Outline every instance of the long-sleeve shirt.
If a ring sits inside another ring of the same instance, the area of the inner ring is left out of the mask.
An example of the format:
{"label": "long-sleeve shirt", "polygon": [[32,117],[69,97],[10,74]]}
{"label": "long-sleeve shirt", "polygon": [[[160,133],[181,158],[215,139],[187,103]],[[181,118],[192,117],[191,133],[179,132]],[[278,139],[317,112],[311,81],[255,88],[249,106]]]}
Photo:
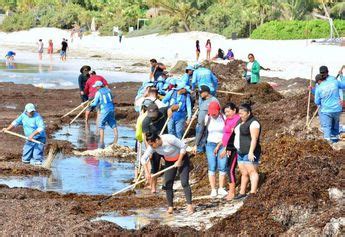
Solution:
{"label": "long-sleeve shirt", "polygon": [[97,88],[93,88],[93,84],[94,85],[96,81],[101,81],[105,87],[106,85],[107,87],[108,83],[102,76],[96,75],[92,75],[87,81],[85,85],[84,92],[89,98],[94,98],[97,91]]}
{"label": "long-sleeve shirt", "polygon": [[216,76],[212,73],[212,71],[206,68],[198,68],[198,69],[194,71],[192,79],[192,90],[195,90],[196,86],[198,86],[199,90],[202,85],[205,85],[209,87],[212,94],[217,90],[218,84],[218,80]]}
{"label": "long-sleeve shirt", "polygon": [[181,140],[170,134],[166,134],[164,135],[159,136],[162,140],[162,145],[159,147],[154,149],[150,146],[147,148],[141,159],[141,163],[144,165],[145,164],[149,161],[150,156],[155,152],[165,157],[163,158],[169,161],[175,161],[177,160],[179,155],[181,154],[185,154],[186,150],[186,144]]}
{"label": "long-sleeve shirt", "polygon": [[88,79],[88,76],[83,74],[80,74],[78,78],[78,82],[79,88],[80,91],[84,91],[85,86]]}
{"label": "long-sleeve shirt", "polygon": [[340,100],[339,89],[345,89],[345,81],[339,81],[337,80],[333,77],[328,77],[327,79],[322,82],[316,87],[315,94],[315,104],[320,105],[321,107],[321,112],[325,113],[340,112],[342,111],[342,107],[340,103]]}
{"label": "long-sleeve shirt", "polygon": [[41,138],[46,138],[45,127],[46,127],[44,122],[43,119],[38,112],[35,112],[33,116],[29,117],[24,111],[19,117],[12,122],[12,125],[15,127],[22,125],[23,127],[24,132],[25,136],[29,137],[33,132],[38,131],[39,133],[32,138],[36,139]]}
{"label": "long-sleeve shirt", "polygon": [[114,111],[113,96],[111,93],[110,89],[104,87],[100,89],[96,92],[96,94],[94,100],[91,104],[91,106],[95,106],[100,105],[100,109],[101,113],[113,112]]}
{"label": "long-sleeve shirt", "polygon": [[191,98],[189,93],[185,94],[180,94],[175,90],[170,90],[166,95],[162,101],[165,104],[170,107],[170,106],[175,105],[179,105],[179,109],[178,110],[173,112],[173,119],[175,120],[179,120],[186,117],[187,115],[187,119],[191,119],[192,113]]}
{"label": "long-sleeve shirt", "polygon": [[192,76],[187,73],[185,73],[179,80],[185,85],[190,86],[191,82],[190,81],[192,77]]}

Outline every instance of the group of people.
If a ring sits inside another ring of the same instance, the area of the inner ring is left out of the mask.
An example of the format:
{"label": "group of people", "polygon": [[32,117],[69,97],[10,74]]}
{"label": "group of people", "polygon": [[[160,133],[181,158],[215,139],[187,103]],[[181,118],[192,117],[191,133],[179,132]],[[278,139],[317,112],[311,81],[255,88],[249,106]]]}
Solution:
{"label": "group of people", "polygon": [[[216,55],[212,58],[212,60],[218,60],[216,59],[227,60],[234,60],[234,53],[233,53],[231,48],[229,48],[227,54],[225,54],[223,50],[220,48],[219,48]],[[205,46],[206,52],[206,60],[210,61],[211,59],[211,55],[212,47],[211,41],[209,38],[206,42]],[[200,41],[198,40],[196,40],[196,61],[199,61],[201,49],[200,48]]]}
{"label": "group of people", "polygon": [[89,103],[87,108],[85,112],[85,123],[88,124],[91,112],[96,112],[97,116],[96,121],[99,131],[99,141],[98,148],[105,148],[104,137],[104,130],[106,125],[113,129],[114,137],[114,144],[116,144],[118,139],[118,133],[116,121],[115,116],[114,97],[111,90],[108,87],[108,82],[103,76],[97,75],[95,71],[92,71],[90,66],[85,65],[80,68],[80,74],[78,78],[78,82],[80,94],[81,101]]}
{"label": "group of people", "polygon": [[[63,38],[62,43],[61,41],[60,59],[62,61],[66,61],[67,57],[68,41],[67,39]],[[42,39],[39,39],[37,43],[38,60],[39,58],[40,62],[43,58],[44,48],[44,44]],[[53,56],[52,56],[54,52],[54,47],[53,42],[51,39],[48,41],[47,54],[49,55],[50,59],[51,61]]]}
{"label": "group of people", "polygon": [[[178,172],[186,199],[188,212],[193,212],[191,188],[189,182],[190,159],[187,153],[187,146],[185,142],[186,129],[193,120],[198,119],[195,131],[195,146],[189,151],[193,153],[206,153],[211,197],[225,198],[229,200],[242,198],[246,196],[246,188],[249,180],[251,184],[250,193],[256,193],[258,185],[259,177],[257,168],[260,160],[261,151],[260,142],[261,125],[253,115],[250,104],[242,104],[238,107],[233,103],[229,103],[222,108],[216,96],[218,85],[218,80],[211,70],[199,64],[185,67],[185,73],[180,77],[170,77],[164,64],[151,59],[151,81],[145,83],[139,89],[135,102],[136,108],[139,113],[136,128],[137,152],[138,152],[137,169],[141,164],[144,168],[145,176],[149,182],[152,194],[157,192],[157,178],[155,174],[161,169],[161,162],[164,161],[164,168],[175,166],[165,172],[163,188],[166,192],[169,213],[173,213],[173,184]],[[238,165],[242,176],[240,193],[236,196],[235,187],[236,179],[235,170]],[[219,184],[216,188],[216,174],[219,170]],[[144,154],[140,156],[143,143],[146,147]],[[229,180],[229,191],[226,190],[228,176]],[[193,115],[193,107],[196,107]]]}
{"label": "group of people", "polygon": [[[247,196],[247,186],[250,181],[250,187],[249,196],[257,192],[259,180],[258,167],[261,155],[260,137],[262,126],[253,113],[250,104],[245,103],[238,106],[230,101],[222,107],[217,97],[218,80],[211,70],[199,64],[185,67],[185,73],[180,77],[170,77],[165,65],[155,59],[151,59],[150,81],[144,83],[139,89],[135,101],[136,109],[139,114],[136,126],[136,134],[138,159],[136,165],[137,176],[141,166],[149,183],[152,194],[157,192],[157,179],[156,175],[162,168],[162,160],[165,168],[169,168],[164,174],[164,184],[162,188],[166,191],[168,213],[172,213],[174,196],[173,185],[177,174],[179,174],[186,200],[188,213],[193,213],[192,198],[192,193],[189,181],[189,175],[191,164],[185,137],[187,133],[187,128],[193,121],[197,120],[195,131],[195,145],[189,151],[195,154],[206,153],[208,168],[208,176],[210,187],[210,198],[240,199]],[[89,116],[92,111],[97,111],[97,123],[100,133],[99,147],[104,149],[104,129],[107,124],[114,130],[114,143],[117,143],[118,132],[115,116],[113,96],[106,80],[92,71],[90,66],[85,65],[80,70],[80,75],[78,79],[81,101],[87,104],[88,108],[85,113],[85,122],[89,123]],[[319,112],[321,124],[325,139],[331,141],[333,136],[339,136],[339,117],[342,110],[340,100],[339,89],[345,89],[342,70],[339,72],[340,80],[328,75],[328,67],[322,66],[319,73],[316,77],[317,87],[312,89],[315,96],[315,103],[320,106]],[[44,147],[46,140],[45,123],[33,104],[27,104],[23,113],[7,127],[3,129],[4,132],[20,125],[24,127],[24,132],[28,139],[24,146],[22,159],[23,163],[30,163],[36,165],[42,164]],[[248,54],[249,62],[243,66],[245,73],[244,77],[251,85],[259,82],[259,72],[262,68],[255,60],[253,54]],[[236,195],[236,167],[238,167],[241,175],[240,190]],[[142,155],[142,149],[145,144],[146,150]],[[41,142],[36,144],[32,139]],[[216,175],[218,171],[218,186]]]}
{"label": "group of people", "polygon": [[323,135],[324,139],[330,143],[334,143],[339,141],[340,129],[340,116],[343,109],[343,105],[344,99],[343,91],[345,88],[345,78],[343,74],[344,66],[343,66],[336,77],[329,75],[329,71],[327,66],[321,66],[319,69],[319,74],[316,75],[315,80],[315,87],[308,87],[314,95],[314,100],[315,104],[319,107],[318,112],[321,128]]}

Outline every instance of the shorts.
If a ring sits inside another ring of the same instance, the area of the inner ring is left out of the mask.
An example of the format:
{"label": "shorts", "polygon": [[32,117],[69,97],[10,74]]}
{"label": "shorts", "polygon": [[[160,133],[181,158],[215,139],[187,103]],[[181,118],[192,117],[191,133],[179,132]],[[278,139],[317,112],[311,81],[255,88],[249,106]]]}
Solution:
{"label": "shorts", "polygon": [[112,129],[116,128],[117,124],[116,123],[114,111],[108,111],[110,112],[102,113],[101,115],[99,127],[101,129],[105,129],[105,125],[108,124]]}
{"label": "shorts", "polygon": [[238,154],[237,163],[240,164],[248,164],[259,165],[260,159],[260,155],[256,155],[254,161],[250,161],[248,158],[248,154]]}
{"label": "shorts", "polygon": [[[98,105],[96,106],[90,106],[90,104],[86,110],[87,111],[94,112],[95,111],[99,111],[99,106]],[[95,98],[88,98],[89,101],[91,101]]]}
{"label": "shorts", "polygon": [[66,51],[62,51],[61,49],[60,54],[60,56],[66,56]]}

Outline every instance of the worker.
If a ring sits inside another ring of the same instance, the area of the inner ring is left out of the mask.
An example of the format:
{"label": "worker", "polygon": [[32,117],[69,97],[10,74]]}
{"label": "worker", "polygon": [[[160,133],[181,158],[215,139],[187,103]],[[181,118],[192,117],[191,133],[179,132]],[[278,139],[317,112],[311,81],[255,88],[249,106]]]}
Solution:
{"label": "worker", "polygon": [[151,178],[151,173],[148,167],[148,162],[152,154],[155,152],[162,156],[165,161],[165,167],[167,168],[172,166],[176,167],[166,171],[164,175],[165,183],[166,195],[168,206],[167,212],[172,215],[173,211],[173,201],[174,195],[173,186],[177,171],[179,171],[181,182],[186,200],[187,206],[187,210],[188,214],[193,214],[192,199],[192,195],[191,188],[189,184],[189,179],[190,163],[189,158],[186,152],[186,144],[182,141],[174,136],[170,134],[160,135],[148,133],[146,136],[146,140],[149,145],[147,149],[141,158],[141,162],[144,167],[145,172],[145,176],[149,181]]}
{"label": "worker", "polygon": [[175,88],[167,93],[162,102],[169,106],[173,112],[171,118],[168,123],[168,132],[173,135],[180,139],[182,138],[184,131],[185,125],[188,125],[191,119],[192,114],[191,97],[189,92],[189,86],[187,86],[181,81]]}
{"label": "worker", "polygon": [[[108,85],[108,83],[102,76],[98,75],[93,71],[92,72],[91,70],[89,79],[86,82],[84,89],[84,95],[87,96],[89,101],[92,101],[94,98],[97,91],[97,89],[92,86],[96,83],[94,82],[100,81],[104,84],[103,85],[107,87]],[[98,108],[94,107],[90,105],[87,109],[85,113],[85,123],[88,123],[89,119],[90,113],[96,110],[97,114],[97,122],[98,124],[99,114]]]}
{"label": "worker", "polygon": [[199,153],[205,152],[206,139],[205,122],[205,118],[208,113],[208,108],[210,103],[213,101],[219,102],[217,98],[211,95],[210,89],[208,86],[202,85],[199,92],[200,94],[199,109],[198,116],[197,114],[198,121],[196,127],[196,144],[193,150],[194,153],[198,152]]}
{"label": "worker", "polygon": [[100,110],[100,115],[101,115],[99,123],[100,134],[100,138],[98,147],[103,149],[105,147],[104,140],[104,133],[105,125],[107,124],[113,129],[114,135],[114,142],[112,143],[116,144],[118,139],[118,132],[115,117],[114,107],[113,96],[111,92],[111,90],[104,86],[104,84],[100,81],[96,81],[93,87],[97,89],[94,100],[91,104],[92,108],[93,107],[99,106]]}
{"label": "worker", "polygon": [[[2,133],[3,132],[9,131],[16,127],[21,125],[23,128],[25,136],[29,138],[24,145],[23,149],[22,160],[23,164],[32,164],[36,166],[42,165],[42,163],[44,156],[44,144],[46,141],[45,124],[42,117],[40,115],[36,110],[35,106],[31,103],[26,104],[24,112],[16,119],[6,128],[2,129]],[[37,140],[43,144],[38,144],[32,141],[32,139]]]}
{"label": "worker", "polygon": [[[142,123],[142,127],[143,139],[147,148],[149,145],[146,140],[146,135],[149,134],[154,134],[167,133],[166,128],[162,133],[162,130],[168,117],[168,108],[166,107],[159,108],[155,103],[151,103],[147,108],[147,114]],[[151,173],[154,174],[158,172],[160,168],[160,161],[162,157],[163,156],[159,155],[156,151],[152,155],[152,159],[150,160],[151,164]],[[154,178],[150,179],[150,184],[152,194],[156,193],[157,179],[155,176]]]}
{"label": "worker", "polygon": [[158,78],[162,75],[163,71],[166,70],[166,66],[162,63],[157,62],[157,60],[155,59],[151,59],[150,61],[151,67],[150,80],[154,79],[152,80],[155,82],[156,82]]}
{"label": "worker", "polygon": [[185,74],[177,81],[183,81],[181,82],[185,84],[185,85],[189,86],[191,85],[191,81],[194,71],[194,67],[192,66],[187,66],[185,69]]}
{"label": "worker", "polygon": [[342,111],[342,108],[339,92],[340,89],[345,89],[345,81],[339,81],[332,77],[328,75],[328,67],[324,66],[320,68],[320,73],[322,77],[318,85],[315,90],[315,104],[320,105],[320,113],[319,113],[322,130],[324,134],[324,138],[330,143],[337,142],[339,134],[339,125],[340,115]]}
{"label": "worker", "polygon": [[218,85],[218,80],[217,78],[210,69],[203,67],[199,64],[197,64],[193,67],[195,67],[195,71],[193,72],[192,81],[192,88],[193,92],[197,86],[200,91],[202,85],[209,87],[210,91],[211,94],[215,96]]}

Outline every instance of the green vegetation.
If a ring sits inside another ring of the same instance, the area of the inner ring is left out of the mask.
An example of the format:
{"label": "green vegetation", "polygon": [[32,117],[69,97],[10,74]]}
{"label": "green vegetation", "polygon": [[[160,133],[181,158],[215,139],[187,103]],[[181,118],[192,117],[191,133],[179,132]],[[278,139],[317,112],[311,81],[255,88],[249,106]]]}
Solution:
{"label": "green vegetation", "polygon": [[[330,13],[332,18],[345,19],[345,3],[341,0],[0,0],[0,11],[11,11],[10,16],[6,17],[0,29],[4,31],[14,31],[44,26],[71,29],[75,23],[86,30],[90,30],[92,17],[95,18],[97,27],[102,35],[111,35],[113,26],[118,26],[125,32],[131,27],[136,27],[138,18],[146,18],[148,10],[153,8],[158,9],[159,17],[150,19],[140,31],[132,32],[128,35],[135,36],[153,33],[163,33],[180,32],[193,30],[213,32],[229,37],[234,31],[241,37],[248,37],[253,31],[252,38],[272,37],[286,39],[291,32],[291,37],[295,38],[302,33],[303,37],[310,37],[322,35],[328,30],[327,22],[316,21],[300,22],[314,19],[312,13],[318,13],[325,16],[325,10]],[[342,28],[344,24],[340,21],[334,21],[339,23],[335,26]],[[310,30],[313,24],[317,29]],[[282,29],[280,34],[274,31]],[[292,21],[287,25],[285,21]],[[279,24],[279,20],[285,23]],[[271,24],[264,24],[271,21]]]}
{"label": "green vegetation", "polygon": [[[250,38],[255,39],[277,40],[300,39],[311,39],[325,38],[329,37],[330,32],[329,25],[328,21],[318,20],[312,20],[310,21],[272,21],[264,24],[253,31]],[[335,20],[334,24],[340,36],[345,36],[345,20]]]}

